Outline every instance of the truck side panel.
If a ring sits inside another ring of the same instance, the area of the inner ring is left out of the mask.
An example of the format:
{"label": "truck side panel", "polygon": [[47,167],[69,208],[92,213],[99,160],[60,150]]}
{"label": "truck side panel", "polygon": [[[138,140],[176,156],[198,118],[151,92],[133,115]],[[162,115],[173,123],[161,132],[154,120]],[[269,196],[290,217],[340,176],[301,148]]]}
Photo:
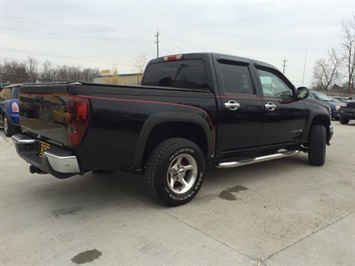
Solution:
{"label": "truck side panel", "polygon": [[81,97],[89,99],[91,108],[91,120],[82,144],[74,148],[81,163],[81,169],[126,169],[131,168],[139,142],[140,134],[148,134],[149,132],[142,132],[142,128],[148,118],[159,113],[174,114],[178,113],[195,115],[203,118],[206,122],[212,135],[215,129],[216,118],[215,101],[214,94],[207,92],[197,92],[185,90],[177,91],[156,90],[132,87],[119,86],[114,88],[95,85],[71,85],[70,92],[76,94]]}

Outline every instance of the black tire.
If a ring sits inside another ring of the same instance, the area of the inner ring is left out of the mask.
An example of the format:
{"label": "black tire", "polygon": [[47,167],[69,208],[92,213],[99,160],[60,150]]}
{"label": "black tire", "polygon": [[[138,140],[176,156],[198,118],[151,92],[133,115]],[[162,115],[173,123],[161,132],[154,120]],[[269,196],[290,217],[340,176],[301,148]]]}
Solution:
{"label": "black tire", "polygon": [[308,160],[311,165],[320,166],[321,166],[325,163],[326,151],[326,130],[324,126],[322,125],[313,125],[308,139]]}
{"label": "black tire", "polygon": [[170,138],[157,145],[150,155],[147,162],[145,172],[145,180],[150,193],[164,204],[168,206],[178,206],[189,202],[195,197],[201,187],[203,180],[203,175],[205,168],[205,160],[202,152],[198,146],[193,142],[189,140],[180,138]]}
{"label": "black tire", "polygon": [[3,126],[4,132],[7,137],[10,137],[18,132],[17,128],[10,123],[6,115],[4,115],[3,120],[3,124],[4,124]]}
{"label": "black tire", "polygon": [[349,118],[345,118],[340,116],[339,119],[340,123],[343,124],[348,124],[349,122]]}

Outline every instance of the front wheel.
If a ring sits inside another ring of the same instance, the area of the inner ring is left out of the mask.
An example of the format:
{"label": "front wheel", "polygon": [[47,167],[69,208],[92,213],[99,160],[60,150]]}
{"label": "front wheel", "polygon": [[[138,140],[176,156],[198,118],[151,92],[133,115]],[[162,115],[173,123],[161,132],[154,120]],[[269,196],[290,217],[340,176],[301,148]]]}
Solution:
{"label": "front wheel", "polygon": [[321,166],[325,163],[326,149],[326,130],[324,126],[322,125],[313,125],[311,129],[311,130],[308,141],[308,159],[310,164],[313,165],[317,166]]}
{"label": "front wheel", "polygon": [[340,116],[339,119],[340,123],[343,124],[348,124],[349,122],[349,118],[345,118]]}
{"label": "front wheel", "polygon": [[198,192],[203,182],[203,174],[205,167],[205,162],[203,154],[199,147],[193,142],[189,140],[180,138],[170,138],[158,144],[149,157],[146,165],[145,176],[146,183],[151,194],[156,198],[166,205],[171,206],[177,206],[182,205],[192,200]]}

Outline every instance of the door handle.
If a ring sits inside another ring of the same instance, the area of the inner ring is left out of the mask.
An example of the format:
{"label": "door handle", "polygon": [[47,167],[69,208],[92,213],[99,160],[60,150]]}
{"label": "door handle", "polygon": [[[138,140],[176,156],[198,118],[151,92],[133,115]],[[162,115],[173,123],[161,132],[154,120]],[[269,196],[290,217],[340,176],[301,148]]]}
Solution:
{"label": "door handle", "polygon": [[226,108],[227,108],[233,111],[238,109],[240,106],[240,104],[234,100],[232,100],[228,101],[228,102],[224,104]]}
{"label": "door handle", "polygon": [[269,111],[274,111],[277,107],[277,105],[272,102],[269,102],[265,104],[265,108]]}

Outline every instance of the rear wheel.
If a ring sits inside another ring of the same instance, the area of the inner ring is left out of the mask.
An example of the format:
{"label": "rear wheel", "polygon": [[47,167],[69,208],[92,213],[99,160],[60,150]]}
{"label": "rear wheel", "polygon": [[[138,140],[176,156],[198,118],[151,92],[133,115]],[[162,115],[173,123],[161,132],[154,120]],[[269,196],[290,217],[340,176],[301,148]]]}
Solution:
{"label": "rear wheel", "polygon": [[17,131],[16,127],[11,124],[8,119],[6,115],[3,117],[3,121],[4,125],[3,126],[5,135],[8,137],[10,137],[16,133]]}
{"label": "rear wheel", "polygon": [[348,124],[349,122],[349,118],[345,118],[340,116],[339,119],[340,123],[343,124]]}
{"label": "rear wheel", "polygon": [[308,141],[308,158],[309,162],[311,165],[320,166],[324,164],[325,163],[326,147],[326,130],[324,126],[322,125],[313,125],[311,129],[311,130]]}
{"label": "rear wheel", "polygon": [[171,206],[177,206],[182,205],[192,200],[198,192],[202,184],[203,178],[203,174],[205,167],[205,162],[203,154],[199,147],[193,142],[189,140],[180,138],[170,138],[160,143],[152,152],[148,159],[145,172],[145,178],[148,188],[152,195],[166,205]]}

